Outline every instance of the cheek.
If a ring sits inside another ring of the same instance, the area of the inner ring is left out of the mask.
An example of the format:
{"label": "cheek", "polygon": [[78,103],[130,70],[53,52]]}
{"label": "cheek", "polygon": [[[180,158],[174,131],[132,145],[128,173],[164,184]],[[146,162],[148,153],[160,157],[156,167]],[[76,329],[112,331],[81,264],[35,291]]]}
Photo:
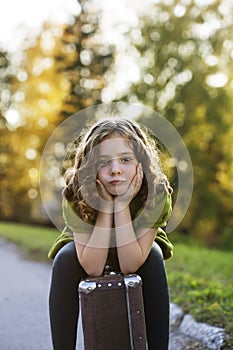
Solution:
{"label": "cheek", "polygon": [[130,177],[133,178],[135,177],[133,176],[135,176],[137,172],[137,168],[136,165],[133,165],[129,170],[128,172]]}
{"label": "cheek", "polygon": [[105,172],[103,168],[100,168],[97,173],[97,177],[100,181],[104,180],[105,176]]}

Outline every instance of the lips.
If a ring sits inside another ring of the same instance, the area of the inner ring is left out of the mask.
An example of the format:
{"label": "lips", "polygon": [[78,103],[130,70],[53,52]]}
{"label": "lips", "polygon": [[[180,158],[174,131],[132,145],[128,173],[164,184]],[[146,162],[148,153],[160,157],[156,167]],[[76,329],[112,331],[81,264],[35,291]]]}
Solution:
{"label": "lips", "polygon": [[125,180],[116,179],[112,179],[114,180],[109,181],[109,184],[114,185],[119,185],[125,182]]}

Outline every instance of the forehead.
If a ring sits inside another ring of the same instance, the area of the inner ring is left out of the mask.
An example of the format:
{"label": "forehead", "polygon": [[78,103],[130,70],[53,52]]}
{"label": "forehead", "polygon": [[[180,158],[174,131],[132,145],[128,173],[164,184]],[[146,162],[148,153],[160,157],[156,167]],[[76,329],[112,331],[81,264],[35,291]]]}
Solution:
{"label": "forehead", "polygon": [[133,148],[129,141],[118,134],[114,134],[112,135],[107,137],[98,145],[99,147],[99,152],[98,152],[100,156],[116,156],[123,153],[134,153]]}

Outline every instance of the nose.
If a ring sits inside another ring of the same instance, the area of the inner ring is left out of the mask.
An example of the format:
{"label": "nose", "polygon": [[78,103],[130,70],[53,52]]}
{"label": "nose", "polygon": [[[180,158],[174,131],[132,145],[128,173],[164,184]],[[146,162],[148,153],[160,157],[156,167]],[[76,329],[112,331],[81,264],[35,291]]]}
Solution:
{"label": "nose", "polygon": [[121,174],[121,169],[120,164],[118,160],[112,160],[111,164],[111,168],[110,172],[111,170],[111,175],[117,175]]}

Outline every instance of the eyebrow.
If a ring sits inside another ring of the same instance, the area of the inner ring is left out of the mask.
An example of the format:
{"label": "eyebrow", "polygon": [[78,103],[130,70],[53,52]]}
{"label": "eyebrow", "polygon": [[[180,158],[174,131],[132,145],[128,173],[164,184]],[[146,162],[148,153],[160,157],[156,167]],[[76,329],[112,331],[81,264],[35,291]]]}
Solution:
{"label": "eyebrow", "polygon": [[[116,155],[119,156],[117,157],[127,155],[131,155],[135,156],[134,152],[122,152]],[[100,155],[100,158],[108,158],[112,156],[108,155],[102,154],[104,155]]]}

